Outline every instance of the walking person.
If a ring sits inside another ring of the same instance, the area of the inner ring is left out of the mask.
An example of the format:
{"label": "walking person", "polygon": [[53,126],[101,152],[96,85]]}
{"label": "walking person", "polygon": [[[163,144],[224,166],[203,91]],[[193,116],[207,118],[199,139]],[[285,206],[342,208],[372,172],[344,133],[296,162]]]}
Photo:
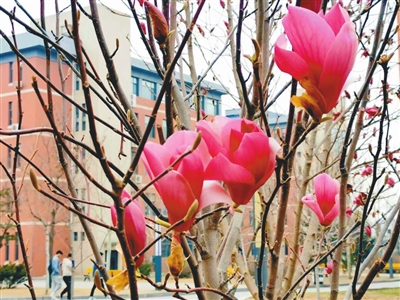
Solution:
{"label": "walking person", "polygon": [[52,300],[57,300],[56,293],[61,289],[62,285],[61,271],[60,264],[60,259],[63,254],[62,250],[58,250],[55,255],[52,259],[51,266],[52,264],[52,274],[51,272],[52,280],[52,292],[50,296]]}
{"label": "walking person", "polygon": [[72,259],[72,255],[70,252],[67,257],[68,258],[64,258],[62,264],[62,269],[63,279],[66,285],[66,286],[60,295],[62,300],[64,294],[67,294],[67,299],[70,300],[71,300],[71,283],[73,267],[71,257]]}
{"label": "walking person", "polygon": [[[93,298],[96,287],[96,286],[97,285],[93,284],[90,295],[89,300],[93,300],[95,299],[94,296]],[[99,269],[99,273],[101,281],[101,285],[104,291],[104,288],[105,290],[104,283],[102,273],[101,273]],[[98,270],[98,268],[96,264],[94,264],[93,269],[93,277],[94,275],[96,270]],[[103,290],[104,297],[107,297],[107,295]],[[101,252],[100,251],[100,255],[103,256],[103,253]]]}

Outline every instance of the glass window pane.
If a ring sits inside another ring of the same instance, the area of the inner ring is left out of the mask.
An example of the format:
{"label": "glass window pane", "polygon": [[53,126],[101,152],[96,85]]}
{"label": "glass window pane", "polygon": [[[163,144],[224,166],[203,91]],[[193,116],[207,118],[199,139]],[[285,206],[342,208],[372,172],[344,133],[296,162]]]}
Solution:
{"label": "glass window pane", "polygon": [[[151,138],[155,138],[155,131],[154,124],[153,124],[149,137]],[[145,125],[146,129],[149,122],[150,118],[149,116],[145,116]]]}
{"label": "glass window pane", "polygon": [[152,100],[155,100],[156,98],[156,84],[153,82],[145,80],[142,80],[141,93],[141,97]]}
{"label": "glass window pane", "polygon": [[136,77],[131,77],[132,87],[132,94],[138,95],[138,78]]}

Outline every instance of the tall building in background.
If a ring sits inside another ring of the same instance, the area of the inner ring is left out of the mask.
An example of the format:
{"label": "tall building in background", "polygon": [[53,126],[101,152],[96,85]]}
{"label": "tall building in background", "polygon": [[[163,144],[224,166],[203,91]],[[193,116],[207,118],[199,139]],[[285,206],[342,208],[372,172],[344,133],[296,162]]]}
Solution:
{"label": "tall building in background", "polygon": [[[46,65],[45,50],[42,40],[28,33],[17,35],[17,46],[19,50],[26,58],[28,63],[21,62],[18,70],[16,57],[3,38],[0,42],[0,128],[15,130],[19,128],[20,118],[16,88],[19,84],[21,91],[22,117],[21,129],[51,127],[36,94],[32,86],[32,78],[35,74],[28,64],[44,75]],[[45,198],[33,188],[29,178],[29,167],[23,157],[18,157],[16,168],[15,181],[17,189],[22,188],[18,198],[20,210],[21,226],[26,246],[33,276],[45,275],[46,269],[46,250],[49,249],[49,244],[53,244],[54,252],[60,249],[67,254],[69,247],[69,237],[68,212],[57,204]],[[19,151],[34,162],[40,169],[64,190],[66,190],[66,181],[59,164],[53,135],[47,132],[22,135],[19,144]],[[0,263],[22,261],[22,256],[15,228],[11,228],[4,237],[0,251]],[[16,137],[2,135],[0,146],[0,160],[10,173],[13,166],[14,152],[11,147],[16,148]],[[63,106],[63,100],[58,94],[52,93],[54,115],[57,125],[62,128],[63,114],[69,128],[71,125],[71,106],[67,103]],[[61,90],[61,82],[58,68],[56,51],[52,49],[51,54],[50,70],[52,75],[52,83]],[[5,215],[14,211],[13,195],[10,193],[7,197],[0,199],[4,204],[0,222],[3,224],[10,221]],[[11,188],[8,177],[2,168],[0,174],[0,190]],[[44,81],[39,78],[37,80],[40,93],[46,103],[48,98],[46,85]],[[65,94],[71,97],[73,93],[71,77],[65,80]],[[40,187],[46,189],[46,179],[36,172]],[[67,74],[67,67],[62,65],[63,74]],[[63,41],[64,46],[68,47],[68,41]],[[49,253],[47,259],[55,254]]]}
{"label": "tall building in background", "polygon": [[[23,215],[22,226],[25,240],[29,240],[28,251],[33,276],[43,276],[46,271],[46,237],[54,237],[53,253],[60,248],[65,253],[70,252],[70,245],[76,264],[76,274],[83,274],[92,264],[90,260],[93,256],[88,242],[77,217],[69,214],[65,209],[54,204],[51,200],[44,198],[31,187],[29,177],[23,177],[23,171],[27,163],[21,158],[17,173],[17,187],[25,180],[20,198]],[[119,48],[113,59],[123,91],[129,97],[142,129],[146,126],[162,83],[153,65],[130,57],[131,44],[127,37],[131,36],[130,19],[116,15],[102,6],[98,6],[99,12],[106,41],[109,47],[115,46],[115,40],[119,39]],[[0,129],[15,129],[17,125],[17,95],[15,90],[16,76],[16,56],[2,39],[0,49],[1,84],[0,89],[1,118]],[[34,161],[59,184],[67,191],[67,187],[59,164],[53,136],[45,133],[25,135],[21,141],[20,151],[29,158],[37,151]],[[74,106],[68,103],[63,107],[63,99],[53,92],[54,110],[57,123],[61,129],[65,125],[75,138],[91,146],[88,117]],[[22,123],[22,129],[49,125],[31,84],[31,79],[34,73],[26,64],[22,64],[22,94],[24,117]],[[121,138],[107,127],[97,123],[98,138],[105,147],[107,158],[122,170],[126,171],[137,150],[137,145],[127,141],[123,143],[123,156],[119,155]],[[90,19],[81,13],[80,24],[81,41],[103,83],[108,87],[106,66]],[[27,33],[17,36],[19,50],[41,73],[45,74],[45,51],[42,40]],[[99,248],[104,252],[108,268],[113,270],[122,268],[121,258],[115,249],[117,239],[113,232],[91,224]],[[78,197],[86,201],[112,205],[112,200],[95,187],[81,172],[77,166],[70,164]],[[211,82],[203,82],[200,88],[208,91],[201,97],[202,108],[207,115],[218,115],[221,110],[221,97],[224,93],[222,87]],[[82,148],[70,146],[76,156],[95,179],[106,188],[111,188],[97,159],[93,157]],[[80,79],[72,73],[66,80],[65,93],[79,105],[86,106]],[[92,93],[94,113],[115,128],[120,129],[121,124],[100,99]],[[10,240],[0,250],[0,262],[22,260],[18,248],[18,240]],[[83,203],[82,211],[90,217],[111,225],[110,210]],[[166,133],[165,106],[161,104],[155,125],[151,132],[150,140],[159,141],[158,132],[155,126],[160,126]],[[150,180],[141,162],[131,179],[141,188]],[[58,71],[57,54],[53,48],[51,64],[52,82],[60,89],[61,83]],[[154,202],[161,212],[166,213],[161,200],[154,188],[150,186],[145,195]],[[10,168],[13,156],[12,150],[0,143],[1,160]],[[62,25],[61,32],[64,36],[61,40],[71,53],[74,53],[72,40],[68,37],[66,28]],[[56,16],[49,16],[46,21],[47,29],[55,31]],[[10,187],[6,174],[0,170],[1,189]],[[48,231],[52,228],[47,225],[51,221],[53,205],[56,210],[56,220],[53,234]],[[166,239],[160,247],[163,257],[169,256],[169,243]],[[15,148],[15,137],[0,136],[1,140]],[[192,84],[189,76],[183,76],[184,82],[178,82],[179,86],[185,85],[188,92]],[[43,80],[38,79],[42,96],[47,101],[46,85]],[[139,199],[146,216],[154,217],[152,210]],[[70,12],[63,12],[60,16],[61,24],[65,19],[71,24]],[[39,184],[45,189],[45,178],[38,176]],[[153,231],[148,230],[149,242],[155,237]],[[151,262],[152,251],[146,254],[146,260]],[[93,81],[88,82],[105,97]],[[191,114],[193,125],[196,120],[194,110]],[[68,66],[63,64],[63,73],[67,74]],[[134,192],[133,188],[127,187],[128,192]],[[62,124],[63,114],[67,124]],[[40,212],[41,219],[36,218]]]}

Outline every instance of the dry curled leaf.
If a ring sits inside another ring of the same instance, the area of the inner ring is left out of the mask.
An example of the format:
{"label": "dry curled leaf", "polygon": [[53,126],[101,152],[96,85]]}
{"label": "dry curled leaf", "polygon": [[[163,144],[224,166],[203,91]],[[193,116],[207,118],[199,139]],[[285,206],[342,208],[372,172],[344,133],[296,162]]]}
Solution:
{"label": "dry curled leaf", "polygon": [[172,238],[171,247],[171,253],[167,260],[167,263],[171,274],[174,278],[177,281],[183,269],[185,260],[183,250],[180,243],[180,239],[178,235],[174,234]]}
{"label": "dry curled leaf", "polygon": [[107,285],[109,285],[113,286],[116,291],[120,291],[124,289],[129,283],[128,273],[127,270],[124,270],[117,275],[113,277],[107,281]]}

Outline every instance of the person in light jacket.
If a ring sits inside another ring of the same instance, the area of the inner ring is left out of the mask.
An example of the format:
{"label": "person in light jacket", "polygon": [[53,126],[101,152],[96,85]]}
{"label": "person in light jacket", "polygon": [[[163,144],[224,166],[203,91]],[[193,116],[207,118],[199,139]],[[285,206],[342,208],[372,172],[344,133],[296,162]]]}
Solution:
{"label": "person in light jacket", "polygon": [[60,259],[63,254],[62,250],[58,250],[53,258],[51,263],[52,265],[52,271],[51,275],[52,281],[52,292],[50,296],[51,300],[55,300],[59,299],[56,296],[57,292],[61,289],[62,285],[61,273],[60,264]]}
{"label": "person in light jacket", "polygon": [[63,279],[66,285],[66,286],[60,295],[62,300],[63,295],[66,294],[67,294],[67,299],[70,300],[71,298],[71,283],[73,267],[71,257],[72,259],[72,255],[70,252],[67,257],[63,259],[62,266]]}

